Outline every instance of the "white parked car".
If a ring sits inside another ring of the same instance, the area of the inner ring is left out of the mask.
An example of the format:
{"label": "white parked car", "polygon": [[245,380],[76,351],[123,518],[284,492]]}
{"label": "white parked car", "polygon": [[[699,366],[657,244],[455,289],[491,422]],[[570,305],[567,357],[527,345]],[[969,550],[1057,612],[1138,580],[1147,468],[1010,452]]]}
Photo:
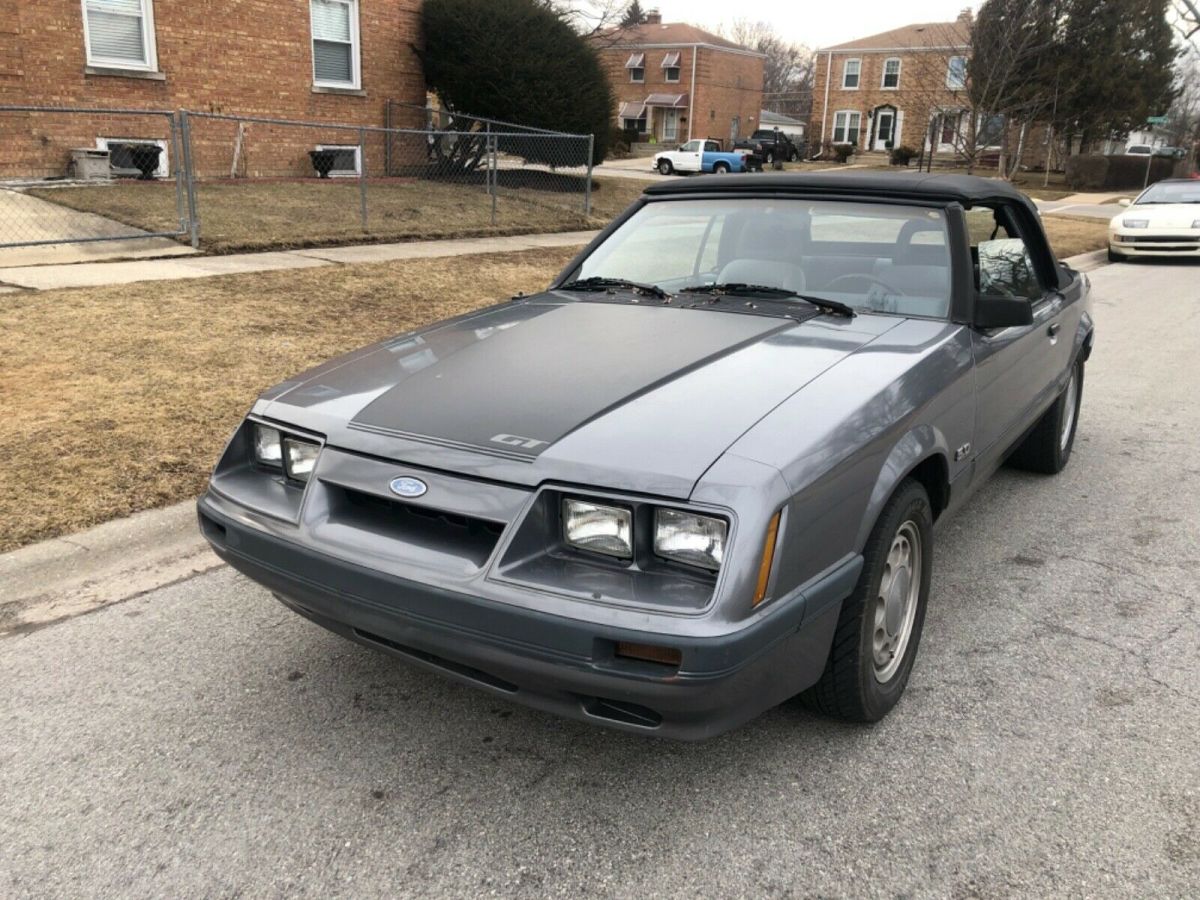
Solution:
{"label": "white parked car", "polygon": [[1126,147],[1125,151],[1125,155],[1149,156],[1153,155],[1153,149],[1150,145],[1142,144],[1131,144]]}
{"label": "white parked car", "polygon": [[1114,262],[1133,257],[1146,256],[1200,257],[1200,179],[1170,179],[1153,184],[1132,201],[1121,200],[1124,210],[1112,218],[1109,228],[1109,260]]}

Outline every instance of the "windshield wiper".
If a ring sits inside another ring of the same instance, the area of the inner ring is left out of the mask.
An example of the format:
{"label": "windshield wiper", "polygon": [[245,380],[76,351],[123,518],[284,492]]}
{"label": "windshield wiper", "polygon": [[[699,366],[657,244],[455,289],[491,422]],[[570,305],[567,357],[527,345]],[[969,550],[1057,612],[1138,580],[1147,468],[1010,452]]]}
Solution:
{"label": "windshield wiper", "polygon": [[681,293],[709,294],[715,297],[724,296],[762,296],[783,299],[799,299],[809,303],[828,313],[853,318],[856,314],[851,307],[836,300],[798,293],[794,291],[772,286],[743,283],[725,283],[681,288]]}
{"label": "windshield wiper", "polygon": [[670,299],[671,295],[657,285],[641,283],[625,279],[596,276],[571,281],[560,286],[559,290],[586,291],[605,291],[611,289],[625,289],[649,295],[661,299]]}

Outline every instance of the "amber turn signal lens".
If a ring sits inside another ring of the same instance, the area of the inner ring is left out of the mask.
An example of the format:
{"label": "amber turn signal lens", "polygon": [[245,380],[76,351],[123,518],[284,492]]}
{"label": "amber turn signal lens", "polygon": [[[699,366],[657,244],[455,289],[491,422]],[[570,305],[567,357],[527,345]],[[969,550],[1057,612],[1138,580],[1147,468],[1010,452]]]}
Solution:
{"label": "amber turn signal lens", "polygon": [[617,642],[615,652],[616,656],[661,664],[678,666],[681,662],[682,653],[678,648],[674,648],[640,644],[628,642]]}
{"label": "amber turn signal lens", "polygon": [[772,567],[782,510],[776,512],[770,521],[765,541],[752,605],[757,606],[765,599]]}

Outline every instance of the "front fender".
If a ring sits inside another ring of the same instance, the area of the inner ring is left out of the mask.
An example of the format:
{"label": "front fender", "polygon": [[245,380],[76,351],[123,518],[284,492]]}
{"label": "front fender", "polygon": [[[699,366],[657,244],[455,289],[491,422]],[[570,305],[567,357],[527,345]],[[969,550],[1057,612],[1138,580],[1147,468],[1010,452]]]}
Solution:
{"label": "front fender", "polygon": [[[943,465],[940,471],[949,472],[951,453],[944,435],[939,429],[927,424],[922,424],[906,433],[894,446],[881,467],[867,502],[855,540],[855,548],[861,551],[884,506],[899,485],[918,465],[931,458],[938,458]],[[936,504],[938,498],[930,498]]]}

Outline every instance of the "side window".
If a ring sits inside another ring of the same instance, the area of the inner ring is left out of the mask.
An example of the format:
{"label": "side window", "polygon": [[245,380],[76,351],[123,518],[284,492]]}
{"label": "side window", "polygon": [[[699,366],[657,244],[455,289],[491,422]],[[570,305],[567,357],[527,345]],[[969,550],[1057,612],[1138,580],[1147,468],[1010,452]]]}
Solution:
{"label": "side window", "polygon": [[1012,213],[1003,207],[977,207],[966,212],[977,289],[982,293],[1021,297],[1034,302],[1041,300],[1045,292],[1037,276],[1031,255],[1025,242],[1012,224]]}

